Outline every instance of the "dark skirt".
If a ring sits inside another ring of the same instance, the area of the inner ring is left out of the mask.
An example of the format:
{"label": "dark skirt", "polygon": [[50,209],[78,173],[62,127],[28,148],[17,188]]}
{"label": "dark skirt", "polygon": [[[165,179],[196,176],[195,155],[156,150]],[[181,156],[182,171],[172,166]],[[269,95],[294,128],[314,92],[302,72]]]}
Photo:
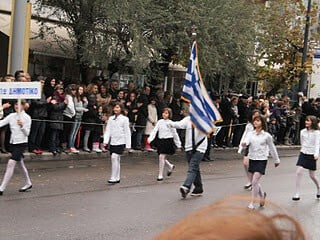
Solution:
{"label": "dark skirt", "polygon": [[249,166],[248,171],[251,173],[258,172],[262,174],[263,175],[265,175],[265,171],[267,164],[267,160],[253,160],[249,159]]}
{"label": "dark skirt", "polygon": [[125,146],[124,144],[122,145],[110,145],[109,149],[110,153],[110,154],[115,153],[120,155],[123,154],[124,148],[125,150]]}
{"label": "dark skirt", "polygon": [[174,154],[176,150],[176,146],[175,146],[173,138],[168,138],[164,139],[158,139],[157,144],[157,150],[158,154],[166,154],[170,155]]}
{"label": "dark skirt", "polygon": [[22,161],[20,160],[25,157],[24,156],[23,154],[25,150],[27,147],[27,143],[22,143],[20,144],[12,144],[10,145],[11,153],[12,154],[11,159],[17,161]]}
{"label": "dark skirt", "polygon": [[314,155],[306,154],[305,154],[301,152],[300,153],[296,166],[300,166],[306,169],[312,170],[316,170],[317,169],[316,162],[318,162],[314,159]]}

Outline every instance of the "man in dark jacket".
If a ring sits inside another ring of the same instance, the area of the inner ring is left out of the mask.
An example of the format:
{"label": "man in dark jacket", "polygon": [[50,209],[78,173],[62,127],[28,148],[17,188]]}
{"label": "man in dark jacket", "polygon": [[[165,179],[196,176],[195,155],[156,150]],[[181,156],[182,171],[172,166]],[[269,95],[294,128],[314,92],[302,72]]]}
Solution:
{"label": "man in dark jacket", "polygon": [[46,79],[42,76],[40,76],[36,79],[41,83],[41,98],[39,99],[35,99],[31,101],[30,112],[30,114],[32,118],[32,122],[31,129],[29,137],[29,152],[32,152],[36,154],[40,154],[43,152],[40,150],[43,137],[45,133],[46,124],[45,120],[46,120],[48,116],[47,105],[51,100],[51,96],[47,99],[43,91],[44,84]]}

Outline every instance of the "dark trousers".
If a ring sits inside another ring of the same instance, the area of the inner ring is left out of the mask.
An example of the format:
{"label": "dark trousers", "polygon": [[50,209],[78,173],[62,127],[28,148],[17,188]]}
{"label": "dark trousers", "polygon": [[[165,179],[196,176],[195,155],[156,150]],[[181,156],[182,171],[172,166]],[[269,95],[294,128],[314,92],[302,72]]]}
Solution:
{"label": "dark trousers", "polygon": [[29,151],[38,150],[40,150],[43,137],[45,133],[46,126],[46,122],[44,121],[37,121],[33,120],[32,122],[29,139]]}
{"label": "dark trousers", "polygon": [[60,145],[60,134],[61,130],[55,129],[51,129],[50,140],[50,151],[52,151],[53,152],[58,150],[58,146]]}

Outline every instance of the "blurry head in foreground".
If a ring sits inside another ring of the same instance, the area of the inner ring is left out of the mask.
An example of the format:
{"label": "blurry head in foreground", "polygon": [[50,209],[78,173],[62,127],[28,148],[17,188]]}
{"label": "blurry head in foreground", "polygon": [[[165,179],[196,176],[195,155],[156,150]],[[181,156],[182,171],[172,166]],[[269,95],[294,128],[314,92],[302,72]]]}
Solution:
{"label": "blurry head in foreground", "polygon": [[156,240],[224,240],[230,239],[235,240],[305,240],[306,238],[302,229],[299,223],[280,209],[271,203],[268,204],[270,210],[269,209],[261,211],[257,210],[251,210],[242,206],[238,198],[229,198],[231,199],[221,201],[198,211],[186,217],[153,239]]}

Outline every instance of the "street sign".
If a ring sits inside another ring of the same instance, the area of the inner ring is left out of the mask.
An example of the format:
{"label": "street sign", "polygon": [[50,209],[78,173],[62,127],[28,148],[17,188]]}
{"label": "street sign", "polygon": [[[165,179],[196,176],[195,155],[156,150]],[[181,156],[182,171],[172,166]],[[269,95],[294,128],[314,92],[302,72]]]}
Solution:
{"label": "street sign", "polygon": [[0,98],[3,99],[40,99],[41,97],[41,83],[39,82],[0,82]]}

